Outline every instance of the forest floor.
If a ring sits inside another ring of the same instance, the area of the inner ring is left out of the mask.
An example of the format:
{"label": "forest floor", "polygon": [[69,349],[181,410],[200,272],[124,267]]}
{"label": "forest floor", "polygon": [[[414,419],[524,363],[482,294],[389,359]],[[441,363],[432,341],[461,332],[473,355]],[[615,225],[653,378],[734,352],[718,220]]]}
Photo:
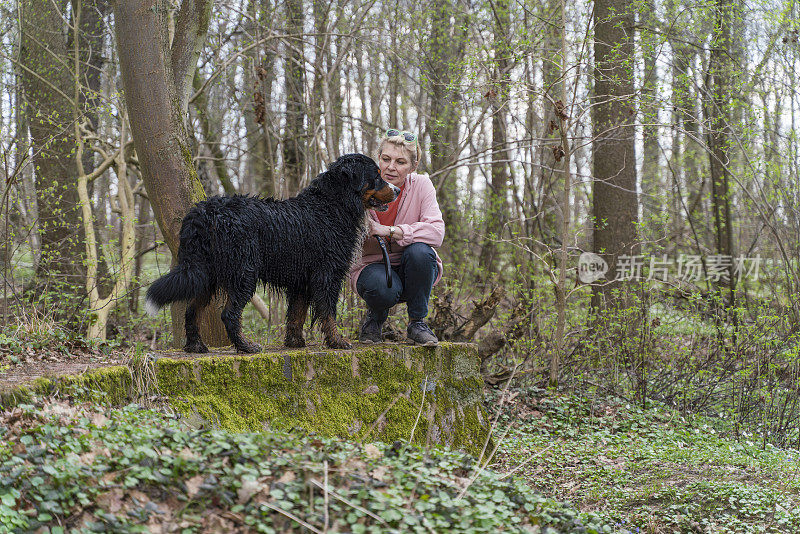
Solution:
{"label": "forest floor", "polygon": [[44,399],[32,405],[21,405],[0,414],[0,531],[49,533],[84,532],[120,532],[242,533],[246,532],[461,533],[504,532],[595,533],[612,531],[594,515],[581,514],[531,490],[523,482],[480,467],[473,457],[456,451],[424,450],[399,442],[362,444],[297,432],[234,433],[205,428],[194,428],[166,413],[142,409],[134,404],[118,409]]}
{"label": "forest floor", "polygon": [[[744,431],[734,440],[732,424],[725,419],[686,415],[662,406],[642,409],[620,400],[553,395],[538,389],[513,389],[506,393],[497,438],[500,444],[493,468],[501,472],[513,471],[537,492],[564,502],[580,511],[597,513],[617,531],[650,533],[685,532],[724,533],[775,532],[800,533],[800,452],[794,449],[779,449]],[[489,404],[499,405],[499,394]]]}
{"label": "forest floor", "polygon": [[[357,444],[298,433],[239,434],[190,427],[167,412],[154,412],[131,406],[120,409],[91,405],[72,405],[56,398],[0,413],[0,525],[14,525],[17,531],[80,532],[102,527],[117,532],[284,532],[303,524],[307,532],[356,532],[605,532],[628,533],[704,532],[711,533],[800,532],[800,453],[794,449],[778,449],[743,431],[737,437],[729,420],[683,414],[656,404],[645,409],[617,399],[556,394],[536,388],[512,388],[505,392],[489,389],[486,406],[491,415],[500,413],[494,439],[499,446],[487,469],[480,470],[476,462],[457,452],[421,450],[401,444]],[[58,366],[90,366],[124,363],[125,351],[73,347],[67,355],[59,352],[28,355],[0,370],[0,380]]]}

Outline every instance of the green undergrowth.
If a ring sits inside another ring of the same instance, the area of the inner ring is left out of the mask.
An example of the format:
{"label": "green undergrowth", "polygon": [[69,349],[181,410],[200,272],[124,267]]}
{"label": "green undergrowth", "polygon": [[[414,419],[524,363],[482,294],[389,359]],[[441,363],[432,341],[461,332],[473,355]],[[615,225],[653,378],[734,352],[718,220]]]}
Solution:
{"label": "green undergrowth", "polygon": [[[500,470],[516,469],[537,491],[569,503],[580,510],[596,512],[618,532],[656,533],[685,532],[740,533],[771,532],[800,533],[800,455],[797,450],[778,449],[744,432],[735,440],[726,421],[707,417],[683,417],[676,411],[660,406],[643,409],[617,400],[556,396],[535,388],[508,392],[499,436],[507,432],[500,446]],[[488,399],[496,406],[499,399]]]}
{"label": "green undergrowth", "polygon": [[517,479],[479,468],[472,456],[447,450],[423,450],[401,442],[362,445],[323,437],[296,430],[241,433],[190,427],[184,421],[133,405],[117,409],[47,400],[6,410],[0,418],[0,526],[14,532],[432,532],[607,532],[594,516],[580,513],[535,493]]}

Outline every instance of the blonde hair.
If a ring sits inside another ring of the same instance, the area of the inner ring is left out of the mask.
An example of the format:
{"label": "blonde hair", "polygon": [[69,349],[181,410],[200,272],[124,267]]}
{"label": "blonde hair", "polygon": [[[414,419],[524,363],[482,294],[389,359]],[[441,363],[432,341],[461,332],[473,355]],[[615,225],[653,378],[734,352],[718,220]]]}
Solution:
{"label": "blonde hair", "polygon": [[417,167],[422,157],[422,153],[419,142],[419,137],[414,141],[410,142],[405,140],[402,134],[390,137],[383,136],[379,145],[376,159],[379,159],[383,152],[385,145],[389,143],[398,147],[405,148],[409,155],[413,168]]}

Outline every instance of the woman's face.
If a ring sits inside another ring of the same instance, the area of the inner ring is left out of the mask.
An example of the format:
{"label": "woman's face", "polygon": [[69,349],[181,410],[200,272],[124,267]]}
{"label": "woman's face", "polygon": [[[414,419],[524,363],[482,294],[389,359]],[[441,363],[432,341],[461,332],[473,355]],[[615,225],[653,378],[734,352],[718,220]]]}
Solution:
{"label": "woman's face", "polygon": [[393,185],[400,187],[405,183],[406,176],[415,169],[411,162],[408,151],[405,147],[398,146],[391,143],[384,143],[383,149],[379,157],[379,167],[382,178]]}

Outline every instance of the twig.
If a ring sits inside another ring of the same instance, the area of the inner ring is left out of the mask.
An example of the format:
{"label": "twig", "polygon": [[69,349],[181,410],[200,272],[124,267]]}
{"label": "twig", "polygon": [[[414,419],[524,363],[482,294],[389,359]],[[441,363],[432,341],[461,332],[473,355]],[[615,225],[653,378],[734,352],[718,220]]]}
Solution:
{"label": "twig", "polygon": [[428,375],[426,375],[425,378],[423,390],[423,394],[419,412],[416,419],[409,438],[408,442],[410,445],[413,440],[414,435],[417,425],[422,413],[424,407],[424,403],[428,385]]}
{"label": "twig", "polygon": [[299,518],[293,514],[278,507],[268,502],[263,502],[262,505],[275,511],[291,519],[299,524],[304,527],[308,529],[316,534],[323,534],[323,532],[314,527],[308,523]]}
{"label": "twig", "polygon": [[502,480],[511,476],[524,466],[528,464],[535,457],[540,455],[554,446],[555,444],[560,442],[560,440],[550,444],[546,447],[532,454],[525,460],[513,469],[510,471],[500,476],[499,479]]}
{"label": "twig", "polygon": [[326,459],[323,463],[324,471],[324,485],[323,489],[324,501],[324,532],[327,533],[329,526],[329,503],[328,480],[328,464]]}
{"label": "twig", "polygon": [[387,524],[387,522],[372,512],[350,501],[333,490],[327,487],[327,484],[324,485],[315,479],[311,479],[311,483],[324,491],[327,496],[328,493],[344,503],[384,524]]}

